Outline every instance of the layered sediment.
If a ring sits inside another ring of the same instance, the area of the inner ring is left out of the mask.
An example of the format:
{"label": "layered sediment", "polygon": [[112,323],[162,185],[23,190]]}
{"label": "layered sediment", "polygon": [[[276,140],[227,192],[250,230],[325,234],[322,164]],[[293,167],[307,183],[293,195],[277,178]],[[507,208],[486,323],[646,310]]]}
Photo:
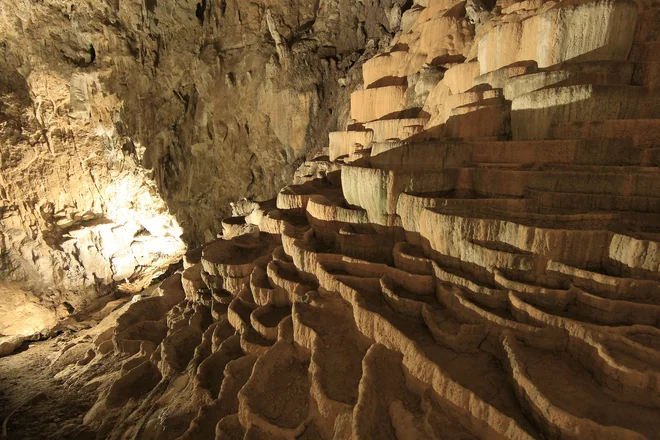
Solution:
{"label": "layered sediment", "polygon": [[223,221],[223,236],[185,255],[185,269],[162,282],[157,289],[119,307],[90,331],[71,341],[55,363],[68,386],[92,390],[98,397],[81,422],[61,427],[60,435],[146,439],[348,439],[470,438],[654,439],[660,431],[660,137],[660,101],[655,91],[658,84],[658,6],[624,1],[560,2],[498,2],[494,8],[447,0],[418,2],[401,16],[402,29],[388,49],[363,65],[364,87],[351,95],[351,119],[345,130],[329,134],[328,151],[303,164],[275,200],[234,204],[234,216]]}

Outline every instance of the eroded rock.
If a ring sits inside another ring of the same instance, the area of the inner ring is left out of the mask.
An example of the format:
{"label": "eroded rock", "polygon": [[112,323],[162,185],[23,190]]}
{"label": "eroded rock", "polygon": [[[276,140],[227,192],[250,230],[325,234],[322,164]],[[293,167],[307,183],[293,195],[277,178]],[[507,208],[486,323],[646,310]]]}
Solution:
{"label": "eroded rock", "polygon": [[[67,343],[52,367],[68,386],[95,381],[98,398],[83,420],[85,428],[104,438],[331,439],[360,438],[587,438],[651,439],[657,437],[660,375],[660,214],[657,142],[658,100],[651,84],[633,84],[637,67],[652,58],[627,58],[647,52],[648,40],[660,38],[648,21],[653,5],[600,1],[582,3],[498,2],[475,30],[467,20],[466,4],[448,1],[419,1],[401,15],[402,29],[385,52],[364,65],[364,88],[351,96],[351,124],[329,136],[327,153],[302,165],[293,184],[283,187],[274,200],[235,202],[233,217],[224,219],[225,232],[186,256],[186,269],[164,280],[159,287],[117,310],[94,328]],[[265,28],[277,47],[277,63],[288,65],[296,57],[286,30],[271,11]],[[542,32],[546,23],[561,23],[566,22],[553,33]],[[423,69],[443,73],[425,81]]]}

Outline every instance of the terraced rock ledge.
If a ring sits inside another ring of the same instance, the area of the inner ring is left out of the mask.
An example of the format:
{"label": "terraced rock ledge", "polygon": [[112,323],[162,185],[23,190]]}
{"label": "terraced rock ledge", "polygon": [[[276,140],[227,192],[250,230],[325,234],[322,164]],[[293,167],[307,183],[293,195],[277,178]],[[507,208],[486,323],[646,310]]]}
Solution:
{"label": "terraced rock ledge", "polygon": [[468,22],[465,2],[420,0],[403,15],[402,29],[388,49],[363,66],[364,88],[351,96],[351,120],[345,130],[330,134],[328,151],[301,165],[291,186],[284,187],[275,201],[236,203],[234,217],[224,220],[224,236],[185,256],[185,270],[170,277],[155,290],[118,307],[97,326],[73,339],[56,362],[62,382],[98,397],[80,423],[63,427],[62,434],[115,439],[595,439],[659,439],[660,431],[660,126],[658,5],[641,2],[600,0],[574,2],[498,1],[489,19],[475,25]]}

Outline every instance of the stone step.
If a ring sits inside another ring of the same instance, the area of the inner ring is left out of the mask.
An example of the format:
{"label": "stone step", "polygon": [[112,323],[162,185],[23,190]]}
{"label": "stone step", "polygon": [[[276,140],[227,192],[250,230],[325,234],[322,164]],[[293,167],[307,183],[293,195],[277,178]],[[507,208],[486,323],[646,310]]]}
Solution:
{"label": "stone step", "polygon": [[[400,217],[403,227],[408,231],[418,231],[422,212],[426,209],[458,209],[467,212],[475,212],[477,207],[507,212],[533,212],[535,207],[532,199],[514,198],[491,198],[468,192],[449,191],[417,195],[405,193],[400,194],[397,201],[396,212]],[[417,237],[409,236],[408,240],[412,244],[422,245]],[[397,262],[396,245],[394,251],[395,264]]]}
{"label": "stone step", "polygon": [[614,119],[651,119],[660,118],[660,103],[652,89],[634,86],[594,85],[585,84],[543,88],[514,98],[512,103],[511,126],[514,140],[548,139],[553,127],[558,124],[577,121],[590,121]]}
{"label": "stone step", "polygon": [[273,341],[277,340],[278,334],[278,326],[282,320],[291,314],[291,310],[290,307],[281,307],[277,308],[270,305],[262,306],[253,311],[250,316],[250,321],[253,328],[258,333],[265,339]]}
{"label": "stone step", "polygon": [[504,94],[507,100],[512,100],[527,93],[553,85],[593,84],[626,85],[631,85],[635,64],[627,61],[595,61],[597,62],[573,63],[564,63],[548,70],[517,76],[509,79],[504,87]]}
{"label": "stone step", "polygon": [[531,171],[488,169],[477,168],[472,171],[471,189],[479,193],[512,196],[523,196],[526,188],[535,188],[560,192],[578,192],[624,196],[655,197],[660,183],[660,175],[652,173],[627,174],[621,173],[594,173],[587,175],[578,171]]}
{"label": "stone step", "polygon": [[635,64],[633,61],[623,60],[599,60],[583,61],[570,60],[550,67],[543,70],[550,71],[564,71],[569,72],[585,82],[594,81],[599,84],[626,85],[630,83]]}
{"label": "stone step", "polygon": [[549,133],[549,137],[556,139],[631,139],[635,145],[644,148],[652,148],[660,146],[660,119],[624,119],[622,120],[605,120],[583,121],[567,122],[558,124],[552,127]]}
{"label": "stone step", "polygon": [[433,250],[434,259],[444,268],[456,268],[468,274],[485,286],[494,287],[493,268],[512,273],[540,270],[545,266],[544,260],[538,258],[539,252],[546,258],[565,259],[570,260],[572,264],[600,264],[604,251],[610,244],[613,236],[601,227],[611,224],[610,216],[575,216],[541,215],[533,213],[515,213],[511,215],[493,210],[458,212],[441,212],[437,209],[426,209],[421,212],[418,232]]}
{"label": "stone step", "polygon": [[549,260],[546,267],[546,272],[557,278],[563,279],[581,289],[604,298],[629,301],[644,304],[660,305],[660,283],[656,281],[617,277],[609,274],[602,268],[597,268],[590,270],[570,266],[557,261]]}
{"label": "stone step", "polygon": [[[537,336],[537,347],[532,346],[527,340],[523,344],[507,331],[506,336],[502,338],[509,366],[514,372],[514,386],[519,394],[525,396],[523,400],[528,409],[545,428],[547,432],[557,432],[566,437],[579,436],[578,432],[590,432],[593,438],[628,438],[641,439],[653,432],[644,421],[656,410],[641,405],[612,399],[595,377],[593,372],[583,367],[571,353],[549,349]],[[559,374],[566,379],[572,391],[570,398],[556,387],[548,386],[552,372]],[[586,413],[584,402],[597,402],[608,400],[612,405],[604,405],[607,409],[594,415]],[[612,357],[606,359],[590,360],[589,365],[606,365],[599,369],[605,371],[612,368]],[[584,347],[582,353],[600,353],[597,349]],[[629,388],[621,378],[617,389]],[[533,398],[538,403],[529,405]],[[533,359],[539,362],[529,362]]]}
{"label": "stone step", "polygon": [[[297,352],[293,344],[281,340],[276,343],[259,358],[254,365],[252,374],[242,389],[238,392],[239,413],[250,420],[258,420],[262,421],[260,425],[267,432],[275,434],[269,437],[282,438],[282,434],[293,432],[300,433],[304,431],[306,418],[308,417],[309,405],[307,401],[298,397],[302,395],[308,395],[310,391],[310,385],[308,376],[309,358],[303,353]],[[283,386],[288,392],[279,398],[284,410],[278,410],[272,400],[263,397],[276,395]],[[247,438],[259,438],[258,434]]]}
{"label": "stone step", "polygon": [[648,153],[644,148],[635,146],[632,140],[625,139],[607,140],[586,140],[529,141],[499,141],[477,142],[451,141],[409,142],[389,142],[373,143],[370,158],[370,165],[375,168],[392,169],[438,169],[450,167],[460,167],[472,163],[490,164],[499,163],[511,163],[520,166],[539,167],[551,164],[573,164],[581,166],[597,165],[602,166],[637,166],[649,164]]}
{"label": "stone step", "polygon": [[465,92],[474,87],[474,80],[479,74],[479,62],[465,62],[467,63],[458,64],[451,67],[446,71],[443,81],[445,85],[449,88],[451,94],[457,94]]}
{"label": "stone step", "polygon": [[[361,341],[360,336],[349,315],[338,306],[339,301],[333,300],[323,302],[323,308],[309,305],[304,303],[296,303],[294,307],[293,321],[295,331],[308,337],[300,338],[305,347],[312,352],[312,363],[316,365],[312,378],[315,395],[323,399],[322,404],[329,406],[338,405],[353,405],[357,402],[359,382],[361,377],[361,362],[367,349],[368,345]],[[328,369],[323,367],[330,360],[335,363],[336,368]]]}
{"label": "stone step", "polygon": [[417,53],[411,53],[407,51],[394,51],[376,56],[365,62],[362,68],[363,83],[365,88],[370,88],[397,85],[403,85],[407,84],[406,77],[414,73],[418,72],[426,60],[426,55]]}
{"label": "stone step", "polygon": [[[481,75],[518,62],[528,60],[536,60],[540,69],[578,58],[582,61],[595,60],[626,60],[632,44],[638,7],[632,2],[618,2],[614,4],[603,1],[595,1],[576,5],[571,4],[550,9],[540,14],[531,16],[522,22],[513,20],[505,21],[489,30],[478,40],[478,56]],[[587,33],[585,29],[602,30]],[[611,34],[616,32],[616,38]]]}
{"label": "stone step", "polygon": [[466,105],[452,109],[450,115],[444,127],[443,136],[451,138],[461,138],[468,139],[482,137],[504,136],[509,133],[510,119],[510,108],[508,104],[493,104],[484,104],[486,105],[474,104]]}
{"label": "stone step", "polygon": [[389,119],[370,122],[364,124],[364,127],[372,132],[372,142],[380,142],[393,139],[405,140],[421,132],[423,129],[427,119],[423,118],[407,118],[403,119]]}
{"label": "stone step", "polygon": [[[352,154],[356,151],[356,149],[368,147],[373,138],[373,130],[366,130],[364,131],[351,131],[329,132],[329,157],[330,161],[334,161],[340,157]],[[357,143],[359,147],[355,147]]]}
{"label": "stone step", "polygon": [[493,88],[503,88],[509,82],[511,78],[517,77],[523,75],[527,75],[535,73],[539,70],[536,61],[521,61],[511,65],[503,67],[494,71],[483,74],[476,77],[473,82],[474,86],[485,84],[489,84]]}
{"label": "stone step", "polygon": [[395,213],[399,196],[404,192],[410,194],[447,193],[451,192],[468,193],[492,197],[525,197],[528,188],[558,192],[572,192],[620,196],[645,197],[656,197],[660,183],[660,176],[655,173],[639,173],[635,174],[615,173],[593,173],[586,175],[580,172],[570,171],[552,171],[518,170],[487,168],[445,168],[441,170],[384,170],[355,167],[344,167],[342,171],[342,189],[347,202],[351,205],[361,207],[367,211],[370,221],[379,224],[387,224]]}
{"label": "stone step", "polygon": [[425,12],[420,13],[422,22],[418,20],[414,32],[401,35],[397,43],[409,46],[409,51],[413,53],[426,54],[425,62],[429,64],[437,64],[447,59],[457,59],[453,62],[462,62],[465,58],[461,55],[470,42],[470,29],[469,24],[461,15],[456,13],[461,7],[433,13],[428,20],[424,20]]}
{"label": "stone step", "polygon": [[473,87],[465,92],[448,96],[445,102],[445,106],[450,109],[453,109],[470,105],[485,105],[499,103],[503,101],[504,94],[502,89],[496,89],[488,88],[483,85]]}
{"label": "stone step", "polygon": [[353,131],[329,132],[329,157],[330,161],[334,161],[342,157],[351,156],[363,150],[367,149],[372,142],[380,142],[388,140],[405,140],[414,136],[422,132],[427,119],[423,118],[405,118],[401,119],[386,119],[353,125],[361,130]]}
{"label": "stone step", "polygon": [[492,98],[488,99],[480,100],[479,101],[458,106],[451,109],[450,116],[461,116],[481,110],[487,108],[499,107],[503,107],[507,108],[509,105],[504,104],[501,99],[497,98]]}
{"label": "stone step", "polygon": [[641,197],[586,193],[570,192],[563,192],[547,191],[531,188],[527,190],[527,197],[537,201],[539,208],[539,212],[570,212],[617,211],[650,212],[660,213],[660,197]]}
{"label": "stone step", "polygon": [[[445,204],[443,199],[437,199],[438,203],[433,207],[426,208],[434,215],[447,216],[444,221],[450,218],[462,218],[461,222],[481,222],[489,226],[496,226],[501,222],[510,222],[525,228],[532,228],[543,234],[556,234],[561,230],[572,231],[568,234],[574,235],[581,240],[586,240],[582,244],[591,255],[588,259],[601,263],[603,247],[608,245],[612,235],[607,230],[617,227],[622,220],[629,220],[619,213],[613,212],[573,212],[569,211],[539,212],[538,206],[534,200],[514,198],[504,199],[498,196],[488,198],[484,195],[480,198],[456,199],[444,199],[455,203]],[[475,237],[469,239],[485,246],[505,251],[511,247],[513,236],[502,235],[500,239],[489,239],[487,235],[481,238]],[[525,249],[529,252],[539,253],[532,248],[528,248],[526,243],[522,248],[515,246],[508,252],[521,253],[513,248]],[[597,242],[589,244],[587,236],[591,234]],[[658,217],[653,213],[635,213],[635,215],[645,215]],[[497,204],[493,202],[501,200],[509,202]],[[497,243],[503,241],[509,244],[501,246]],[[544,246],[539,242],[535,246]],[[422,209],[421,216],[426,214]],[[489,241],[495,245],[487,245]],[[488,206],[485,202],[492,202]],[[475,200],[479,202],[468,203]]]}
{"label": "stone step", "polygon": [[[624,173],[628,174],[633,173],[639,174],[646,173],[660,173],[660,168],[651,166],[639,166],[617,165],[612,166],[594,165],[589,165],[565,164],[567,163],[560,164],[550,163],[542,166],[541,169],[545,171],[560,171],[581,172],[586,174],[595,173],[610,173],[614,174],[619,173]],[[490,164],[482,164],[487,166]]]}
{"label": "stone step", "polygon": [[316,194],[322,195],[332,200],[341,200],[341,191],[339,187],[334,187],[328,183],[323,181],[311,181],[301,185],[290,185],[282,188],[278,194],[276,205],[279,210],[304,210],[310,197]]}
{"label": "stone step", "polygon": [[368,122],[377,120],[388,116],[392,116],[405,110],[405,93],[407,86],[391,86],[361,90],[351,94],[351,118],[358,122]]}

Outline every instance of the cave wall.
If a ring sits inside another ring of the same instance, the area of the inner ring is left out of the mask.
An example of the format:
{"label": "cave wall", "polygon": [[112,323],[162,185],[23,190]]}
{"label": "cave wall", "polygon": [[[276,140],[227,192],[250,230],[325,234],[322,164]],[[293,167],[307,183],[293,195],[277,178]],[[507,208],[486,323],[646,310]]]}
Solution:
{"label": "cave wall", "polygon": [[5,42],[2,64],[3,79],[0,85],[0,162],[1,170],[0,272],[2,301],[0,333],[10,332],[31,333],[43,330],[58,319],[92,304],[97,297],[115,291],[136,292],[148,285],[185,251],[181,231],[149,176],[137,163],[135,154],[129,151],[130,140],[119,135],[113,126],[113,115],[120,105],[117,99],[102,92],[101,72],[81,71],[64,63],[59,71],[39,63],[24,53],[26,64],[21,64],[21,58],[10,50],[10,43]]}
{"label": "cave wall", "polygon": [[60,318],[89,304],[96,297],[116,289],[138,292],[184,252],[185,244],[196,245],[215,238],[222,231],[220,219],[229,214],[229,203],[244,197],[262,200],[273,198],[308,154],[327,146],[327,133],[347,125],[349,93],[361,86],[359,65],[390,41],[399,26],[404,0],[361,1],[157,1],[0,1],[0,6],[0,134],[2,181],[1,260],[3,281],[24,283],[14,290],[23,301],[39,305]]}
{"label": "cave wall", "polygon": [[115,16],[139,69],[116,67],[107,87],[124,101],[121,118],[129,135],[146,147],[143,165],[153,171],[158,187],[186,231],[186,240],[194,245],[212,239],[221,231],[219,219],[228,213],[229,202],[246,196],[261,200],[274,197],[282,186],[290,182],[293,172],[309,152],[326,146],[325,135],[347,121],[349,93],[359,85],[359,64],[369,40],[372,56],[379,45],[386,45],[398,27],[396,16],[401,14],[402,0],[354,2],[345,1],[255,1],[247,2],[231,1],[181,2],[174,4],[164,2],[120,4]]}

